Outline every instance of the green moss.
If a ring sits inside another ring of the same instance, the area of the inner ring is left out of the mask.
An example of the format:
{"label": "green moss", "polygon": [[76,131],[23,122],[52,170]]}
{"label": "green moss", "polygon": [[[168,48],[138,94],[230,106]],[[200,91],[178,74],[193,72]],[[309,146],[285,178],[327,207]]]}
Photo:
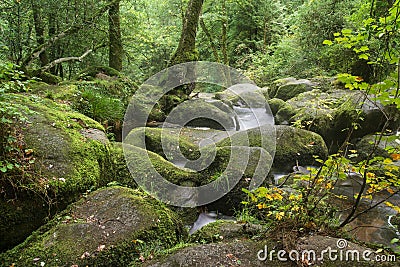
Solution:
{"label": "green moss", "polygon": [[[188,140],[185,136],[181,136],[178,132],[173,133],[173,130],[169,130],[160,128],[145,128],[137,128],[132,130],[125,139],[124,142],[126,144],[141,147],[145,144],[147,150],[151,151],[158,154],[166,159],[167,158],[163,151],[169,151],[173,153],[181,152],[187,159],[193,160],[197,159],[200,155],[199,148],[194,144]],[[142,137],[146,138],[143,143]]]}
{"label": "green moss", "polygon": [[292,82],[296,81],[296,79],[292,77],[287,77],[289,78],[285,78],[276,80],[270,84],[269,97],[274,98],[276,97],[276,94],[279,87],[290,82]]}
{"label": "green moss", "polygon": [[328,149],[322,137],[316,133],[287,126],[276,126],[276,133],[277,140],[276,145],[276,151],[274,161],[274,167],[281,169],[290,169],[298,163],[302,166],[314,165],[318,164],[315,160],[314,156],[317,156],[321,159],[325,159],[328,155]]}
{"label": "green moss", "polygon": [[[272,132],[267,130],[260,131],[260,129],[256,128],[234,134],[231,138],[227,138],[223,139],[216,144],[218,147],[229,146],[233,143],[245,145],[249,142],[249,146],[254,147],[262,147],[271,153],[274,151],[276,145],[273,167],[283,170],[290,170],[297,162],[303,166],[315,164],[315,160],[314,155],[324,159],[328,154],[327,148],[325,143],[321,136],[312,132],[288,126],[283,126],[279,125],[275,127],[276,133],[276,143],[268,135]],[[261,136],[261,132],[267,135],[262,139]],[[260,143],[262,140],[266,140],[265,144]]]}
{"label": "green moss", "polygon": [[288,124],[291,122],[293,122],[293,116],[296,115],[296,110],[291,106],[285,103],[277,112],[275,116],[275,122],[278,124]]}
{"label": "green moss", "polygon": [[264,88],[252,91],[247,91],[235,93],[230,90],[225,90],[221,92],[216,93],[214,97],[215,99],[220,100],[231,105],[240,106],[244,106],[249,107],[247,106],[256,107],[265,107],[265,103],[266,101],[269,97],[268,93],[268,89]]}
{"label": "green moss", "polygon": [[[180,104],[178,110],[174,110],[170,115],[171,116],[169,122],[184,126],[186,125],[181,125],[184,123],[189,126],[202,127],[207,127],[215,129],[232,129],[234,126],[234,122],[231,114],[227,113],[226,107],[220,109],[222,105],[218,104],[214,105],[212,102],[208,102],[203,99],[196,99],[192,100],[186,101]],[[192,120],[188,121],[186,120],[192,118],[196,118]]]}
{"label": "green moss", "polygon": [[113,77],[118,77],[120,76],[120,72],[114,69],[107,66],[91,66],[87,68],[79,73],[77,79],[88,79],[96,77],[96,75],[100,73]]}
{"label": "green moss", "polygon": [[330,148],[331,152],[335,152],[346,138],[353,123],[360,123],[359,130],[353,131],[353,137],[359,137],[377,129],[379,123],[376,119],[367,121],[361,119],[365,117],[364,112],[361,112],[358,102],[360,96],[358,92],[339,90],[333,90],[328,93],[322,92],[319,88],[311,91],[302,93],[295,97],[287,101],[287,105],[283,106],[276,114],[276,122],[281,124],[284,122],[293,123],[306,129],[317,133],[321,135]]}
{"label": "green moss", "polygon": [[311,88],[308,84],[302,83],[297,83],[293,82],[295,83],[290,83],[280,86],[277,91],[274,97],[277,98],[281,99],[285,101],[290,99],[300,94],[301,93],[311,90]]}
{"label": "green moss", "polygon": [[42,81],[49,84],[57,84],[61,82],[62,80],[62,78],[56,75],[54,75],[48,72],[42,72],[41,70],[37,69],[35,70],[28,70],[27,72],[30,77],[36,77],[40,79]]}
{"label": "green moss", "polygon": [[[231,137],[225,138],[217,142],[216,145],[217,147],[232,146],[230,145],[237,146],[246,146],[247,144],[251,147],[261,147],[265,149],[270,152],[274,150],[275,142],[271,137],[273,137],[275,129],[268,125],[266,125],[259,128],[255,128],[249,129],[245,131],[241,131],[232,135]],[[264,135],[263,137],[261,136],[262,132]]]}
{"label": "green moss", "polygon": [[248,239],[262,232],[262,226],[258,225],[245,224],[232,221],[225,221],[219,220],[203,227],[190,236],[189,241],[195,243],[203,243],[226,242],[233,240]]}
{"label": "green moss", "polygon": [[280,99],[276,98],[271,98],[273,99],[269,99],[268,102],[270,108],[273,115],[275,116],[280,109],[287,105],[286,102]]}
{"label": "green moss", "polygon": [[160,175],[169,181],[175,184],[180,185],[185,184],[185,182],[189,182],[194,185],[198,185],[201,183],[202,179],[201,175],[197,173],[192,171],[179,168],[159,155],[150,151],[137,147],[126,144],[124,144],[125,154],[129,168],[133,177],[137,179],[141,179],[147,186],[147,188],[153,188],[153,184],[154,178],[156,174],[155,171]]}
{"label": "green moss", "polygon": [[108,183],[115,183],[132,188],[136,188],[137,187],[136,183],[132,177],[127,166],[124,155],[123,150],[122,143],[116,142],[111,142],[108,152],[109,154],[104,163],[103,164],[101,175],[101,180]]}

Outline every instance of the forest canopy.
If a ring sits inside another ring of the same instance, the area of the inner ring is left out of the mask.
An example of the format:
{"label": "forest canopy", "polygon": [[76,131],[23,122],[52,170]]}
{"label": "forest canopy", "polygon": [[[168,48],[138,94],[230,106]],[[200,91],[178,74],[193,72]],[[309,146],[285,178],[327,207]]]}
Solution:
{"label": "forest canopy", "polygon": [[[390,53],[392,63],[396,61],[394,47],[398,37],[398,23],[397,14],[393,14],[392,22],[380,36],[377,31],[381,25],[375,25],[375,21],[381,23],[380,18],[385,18],[393,5],[398,5],[398,1],[352,0],[339,1],[335,0],[305,1],[238,0],[206,1],[170,0],[156,1],[139,0],[135,1],[97,1],[87,0],[79,1],[59,0],[5,0],[0,5],[0,59],[2,64],[13,63],[28,72],[34,70],[31,76],[35,76],[38,70],[49,72],[64,79],[74,79],[83,70],[91,66],[108,66],[124,73],[138,84],[170,64],[180,42],[181,32],[185,32],[184,24],[187,10],[192,2],[198,2],[198,8],[193,26],[197,33],[192,51],[195,56],[184,61],[197,60],[220,62],[242,70],[261,85],[267,84],[275,79],[290,76],[301,78],[320,75],[332,75],[345,72],[360,76],[367,81],[377,81],[390,70],[390,66],[383,66],[383,62],[373,65],[367,62],[381,60],[383,55]],[[355,40],[360,44],[368,46],[368,58],[366,53],[359,54],[351,45],[324,45],[324,40],[333,40],[343,29],[357,33],[363,32],[369,37]]]}

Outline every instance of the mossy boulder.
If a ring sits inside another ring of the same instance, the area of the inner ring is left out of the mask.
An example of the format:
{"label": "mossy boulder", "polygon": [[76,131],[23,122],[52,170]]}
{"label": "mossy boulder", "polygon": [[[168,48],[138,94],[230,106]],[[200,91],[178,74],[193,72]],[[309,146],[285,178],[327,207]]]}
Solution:
{"label": "mossy boulder", "polygon": [[253,88],[249,87],[245,87],[242,89],[238,87],[233,90],[235,91],[229,89],[219,92],[215,94],[214,98],[234,106],[245,107],[249,107],[258,108],[256,107],[264,108],[266,103],[266,99],[269,99],[268,92],[268,88],[262,88],[256,89],[256,87]]}
{"label": "mossy boulder", "polygon": [[132,176],[138,184],[145,187],[147,191],[162,199],[167,195],[171,195],[176,196],[177,199],[184,201],[189,206],[194,206],[193,202],[197,196],[195,195],[189,195],[173,194],[171,187],[167,187],[161,182],[155,182],[160,179],[164,179],[175,185],[192,187],[200,185],[204,179],[202,175],[188,169],[178,167],[157,154],[147,150],[137,147],[125,144],[124,145],[124,153],[128,167]]}
{"label": "mossy boulder", "polygon": [[[360,102],[364,97],[361,92],[344,90],[332,90],[327,92],[323,92],[318,89],[303,93],[287,101],[287,105],[283,106],[277,113],[275,119],[278,124],[294,123],[319,134],[324,138],[331,151],[335,152],[347,137],[350,131],[352,132],[354,138],[379,131],[382,127],[383,119],[383,115],[381,111],[368,100],[363,106]],[[357,129],[352,131],[351,129],[355,123],[358,125]]]}
{"label": "mossy boulder", "polygon": [[145,148],[150,151],[158,154],[164,158],[167,159],[177,153],[181,152],[184,157],[190,160],[195,160],[200,156],[200,152],[198,146],[194,144],[190,141],[184,136],[180,135],[178,129],[157,128],[143,127],[139,127],[141,128],[136,128],[131,131],[124,140],[124,144],[127,144],[139,147]]}
{"label": "mossy boulder", "polygon": [[101,174],[101,179],[108,182],[108,184],[115,184],[125,186],[131,188],[136,188],[137,186],[136,182],[129,171],[124,154],[123,149],[122,143],[118,142],[111,142],[109,146],[108,153],[108,157],[106,158],[105,167]]}
{"label": "mossy boulder", "polygon": [[273,99],[269,99],[268,102],[270,108],[273,115],[275,116],[279,110],[283,108],[286,104],[284,100],[276,98],[271,98]]}
{"label": "mossy boulder", "polygon": [[279,87],[286,84],[291,82],[295,82],[297,79],[293,77],[286,77],[288,78],[284,78],[273,81],[269,86],[269,97],[274,98]]}
{"label": "mossy boulder", "polygon": [[302,93],[312,90],[314,85],[311,81],[303,79],[301,80],[289,81],[285,83],[284,83],[277,88],[276,92],[273,96],[274,98],[278,98],[283,100],[285,101],[290,99]]}
{"label": "mossy boulder", "polygon": [[[242,143],[244,145],[248,143],[250,147],[261,147],[267,150],[271,155],[275,151],[274,155],[273,168],[279,171],[290,171],[297,163],[303,166],[317,164],[314,156],[317,156],[322,159],[326,158],[328,155],[328,150],[324,141],[320,135],[309,131],[289,126],[277,125],[275,128],[275,133],[273,136],[271,131],[260,130],[257,128],[250,129],[246,131],[239,132],[216,143],[217,147],[230,146],[233,139],[236,144]],[[268,135],[261,138],[261,134]],[[271,140],[272,136],[277,140]],[[262,144],[262,140],[267,141]],[[264,127],[272,127],[270,126],[261,126]]]}
{"label": "mossy boulder", "polygon": [[28,76],[33,77],[39,78],[42,82],[49,84],[53,84],[54,85],[59,83],[62,82],[62,78],[56,75],[54,75],[48,72],[44,72],[39,69],[36,69],[32,70],[28,70],[27,72]]}
{"label": "mossy boulder", "polygon": [[[290,77],[276,80],[270,84],[269,95],[270,98],[277,97],[277,93],[280,87],[284,87],[284,90],[280,92],[282,93],[289,88],[290,88],[290,85],[299,84],[299,90],[301,91],[305,89],[308,91],[314,89],[318,89],[324,92],[334,89],[339,87],[335,85],[336,79],[337,78],[331,77],[317,76],[319,77],[315,77],[308,79],[303,79],[297,80],[296,78]],[[289,97],[298,92],[295,89],[293,92],[289,92],[290,96],[283,98],[290,99]],[[289,87],[285,88],[288,84]],[[339,88],[345,88],[343,86]]]}
{"label": "mossy boulder", "polygon": [[315,157],[322,159],[326,159],[328,155],[328,149],[322,137],[319,135],[313,132],[288,126],[276,126],[276,149],[273,167],[278,170],[287,171],[292,170],[292,167],[298,164],[302,166],[315,165],[319,164],[315,161]]}
{"label": "mossy boulder", "polygon": [[[210,210],[216,210],[224,214],[231,215],[242,207],[241,202],[246,196],[242,189],[261,182],[263,186],[267,186],[270,181],[267,177],[272,164],[272,157],[266,150],[259,147],[217,147],[214,155],[213,148],[207,147],[202,150],[202,157],[196,162],[191,162],[185,166],[196,170],[200,169],[199,173],[205,177],[201,185],[206,185],[219,179],[214,190],[223,191],[229,192],[221,198],[207,205]],[[239,180],[235,186],[226,180],[227,178]],[[244,161],[248,156],[248,162]]]}
{"label": "mossy boulder", "polygon": [[248,240],[239,240],[237,241],[216,243],[199,245],[199,244],[192,245],[182,248],[178,248],[170,250],[168,255],[161,256],[144,264],[147,267],[173,267],[178,266],[187,267],[196,266],[200,267],[219,266],[232,266],[257,267],[266,266],[266,264],[279,267],[296,266],[296,264],[291,262],[281,262],[276,259],[268,263],[258,260],[257,253],[266,247],[270,248],[275,247],[276,243],[272,241],[268,242],[260,242]]}
{"label": "mossy boulder", "polygon": [[[346,256],[349,260],[340,261],[340,266],[348,267],[359,266],[365,267],[382,266],[399,266],[399,260],[383,262],[373,261],[377,254],[374,249],[363,246],[344,240],[318,235],[314,235],[308,237],[298,238],[296,248],[295,246],[292,251],[288,248],[284,248],[283,242],[272,240],[239,240],[200,245],[196,244],[182,248],[176,248],[169,250],[169,255],[162,255],[151,261],[144,264],[147,267],[171,267],[180,266],[184,267],[197,266],[201,267],[216,266],[233,266],[254,267],[269,266],[286,267],[303,266],[306,261],[307,266],[309,264],[315,264],[315,266],[328,267],[338,266],[339,256],[342,250],[344,259]],[[339,240],[341,243],[346,242],[347,247],[335,252],[333,248],[337,248]],[[369,250],[371,253],[363,254],[368,256],[370,260],[368,261],[362,258],[363,252]],[[356,254],[351,251],[359,251],[359,261],[356,257]],[[310,256],[310,260],[302,259],[302,254],[306,257]],[[388,255],[388,252],[382,252],[378,255]],[[332,253],[326,253],[330,246]],[[312,253],[311,250],[315,252],[315,257]],[[290,256],[296,260],[290,260]],[[322,261],[319,256],[323,257]]]}
{"label": "mossy boulder", "polygon": [[293,122],[292,118],[296,115],[296,111],[295,108],[285,102],[285,104],[281,106],[278,110],[275,115],[275,120],[276,124],[281,125],[287,125],[290,123],[288,122]]}
{"label": "mossy boulder", "polygon": [[226,106],[222,107],[221,103],[215,101],[211,101],[202,99],[193,99],[184,102],[171,111],[166,121],[173,124],[177,124],[183,126],[202,127],[206,127],[214,129],[226,130],[233,129],[235,125],[233,115],[231,112],[226,112],[229,110]]}
{"label": "mossy boulder", "polygon": [[391,152],[395,153],[399,148],[400,145],[395,141],[399,139],[397,135],[387,136],[371,135],[367,135],[358,140],[355,144],[355,148],[358,155],[357,160],[365,160],[373,152],[372,156],[378,156],[386,158],[390,157]]}
{"label": "mossy boulder", "polygon": [[0,256],[1,266],[31,266],[42,262],[47,266],[126,266],[139,262],[139,256],[148,254],[155,249],[164,249],[172,247],[188,235],[178,217],[170,210],[161,203],[155,200],[138,190],[134,190],[122,187],[111,187],[95,191],[79,201],[30,236],[25,242]]}
{"label": "mossy boulder", "polygon": [[60,105],[50,100],[33,95],[28,96],[22,95],[10,95],[15,103],[28,107],[31,111],[27,116],[29,123],[21,131],[25,148],[35,160],[31,165],[32,170],[14,179],[12,184],[3,181],[5,192],[1,199],[1,209],[8,212],[0,214],[0,230],[1,240],[0,245],[2,249],[16,244],[26,238],[27,234],[43,224],[45,218],[75,200],[83,193],[90,189],[104,185],[109,181],[101,180],[101,174],[107,154],[108,141],[104,134],[104,128],[93,120],[81,114],[74,112],[66,105]]}

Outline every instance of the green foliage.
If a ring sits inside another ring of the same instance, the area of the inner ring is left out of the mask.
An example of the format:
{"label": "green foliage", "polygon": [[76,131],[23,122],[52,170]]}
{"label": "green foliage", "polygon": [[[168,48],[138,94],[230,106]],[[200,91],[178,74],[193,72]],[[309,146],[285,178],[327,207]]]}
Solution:
{"label": "green foliage", "polygon": [[73,106],[73,108],[90,117],[98,121],[103,123],[109,121],[115,121],[117,120],[122,121],[125,110],[124,106],[119,99],[113,98],[102,94],[98,91],[96,87],[87,86],[84,90],[80,91],[76,96],[78,100]]}
{"label": "green foliage", "polygon": [[24,138],[20,130],[28,123],[26,115],[34,113],[25,106],[15,103],[13,95],[7,94],[0,94],[0,174],[0,185],[5,191],[5,195],[20,187],[24,187],[30,183],[30,172],[35,161],[33,150],[26,147],[24,142]]}
{"label": "green foliage", "polygon": [[33,81],[32,80],[28,80],[23,71],[19,70],[17,65],[14,64],[10,62],[1,62],[0,60],[0,94],[10,92],[23,92],[27,90],[26,85]]}
{"label": "green foliage", "polygon": [[[26,78],[23,72],[18,70],[16,65],[9,63],[0,63],[0,149],[0,171],[5,177],[6,173],[10,175],[20,174],[25,169],[29,169],[29,165],[35,162],[30,149],[25,150],[23,146],[23,138],[20,133],[21,128],[27,121],[26,114],[30,112],[27,107],[14,103],[13,96],[5,93],[14,92],[27,91],[26,86],[31,80],[21,81],[21,80]],[[1,184],[5,181],[0,181]]]}

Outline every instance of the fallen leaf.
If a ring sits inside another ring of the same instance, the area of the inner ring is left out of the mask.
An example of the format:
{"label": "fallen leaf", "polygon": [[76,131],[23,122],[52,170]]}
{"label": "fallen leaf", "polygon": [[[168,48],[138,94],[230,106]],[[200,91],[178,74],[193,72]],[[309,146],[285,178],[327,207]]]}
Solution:
{"label": "fallen leaf", "polygon": [[90,256],[90,253],[88,252],[84,252],[80,258],[83,259]]}
{"label": "fallen leaf", "polygon": [[105,245],[99,245],[97,249],[98,252],[101,252],[103,249],[104,251]]}
{"label": "fallen leaf", "polygon": [[145,259],[143,255],[140,255],[139,260],[143,262],[145,261]]}

